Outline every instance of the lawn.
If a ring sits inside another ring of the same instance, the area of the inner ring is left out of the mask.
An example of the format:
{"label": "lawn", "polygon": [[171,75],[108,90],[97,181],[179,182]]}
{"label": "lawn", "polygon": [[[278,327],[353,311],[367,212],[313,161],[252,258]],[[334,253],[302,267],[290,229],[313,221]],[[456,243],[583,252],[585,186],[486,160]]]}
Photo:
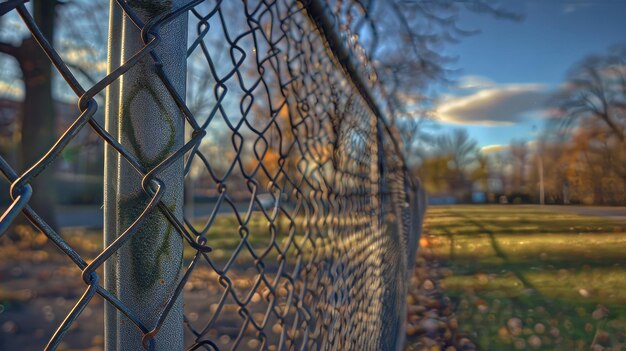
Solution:
{"label": "lawn", "polygon": [[599,217],[582,216],[533,206],[510,206],[465,206],[431,207],[426,215],[425,232],[421,241],[423,257],[442,266],[444,273],[439,287],[455,301],[460,327],[482,350],[571,350],[608,349],[621,350],[626,337],[626,222],[614,221]]}

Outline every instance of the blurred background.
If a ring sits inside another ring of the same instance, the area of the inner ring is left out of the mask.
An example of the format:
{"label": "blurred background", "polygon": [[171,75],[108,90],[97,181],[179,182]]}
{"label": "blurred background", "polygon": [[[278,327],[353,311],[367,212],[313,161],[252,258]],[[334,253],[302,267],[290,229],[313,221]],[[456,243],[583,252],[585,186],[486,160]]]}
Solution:
{"label": "blurred background", "polygon": [[[620,0],[428,1],[363,1],[367,21],[351,28],[370,63],[377,69],[377,98],[396,126],[410,171],[419,177],[428,194],[429,207],[410,293],[407,326],[408,350],[621,350],[626,343],[626,275],[626,149],[626,2]],[[21,171],[38,159],[73,121],[78,112],[75,95],[53,69],[14,11],[0,17],[0,156]],[[78,271],[64,268],[68,261],[25,222],[0,239],[0,349],[15,350],[18,344],[40,349],[81,290]],[[103,143],[95,133],[83,131],[33,187],[40,188],[31,204],[89,258],[101,251]],[[81,82],[89,86],[106,75],[107,0],[34,1],[27,3],[43,31]],[[195,115],[206,113],[214,104],[212,75],[200,57],[188,59],[187,102]],[[207,216],[218,197],[215,186],[199,169],[191,172],[193,195],[188,201],[195,217]],[[101,323],[81,323],[64,349],[102,349]],[[230,141],[230,130],[216,126],[202,144],[204,156],[218,159],[235,151],[219,148]],[[1,181],[0,202],[3,210],[10,202],[8,181]],[[95,302],[85,318],[103,313]],[[98,109],[96,119],[103,123],[105,109]],[[104,96],[97,97],[100,106],[104,106]]]}

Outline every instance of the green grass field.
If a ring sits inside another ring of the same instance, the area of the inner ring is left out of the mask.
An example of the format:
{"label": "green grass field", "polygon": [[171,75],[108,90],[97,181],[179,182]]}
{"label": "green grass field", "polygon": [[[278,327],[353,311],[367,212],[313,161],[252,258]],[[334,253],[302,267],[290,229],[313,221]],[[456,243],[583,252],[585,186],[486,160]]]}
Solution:
{"label": "green grass field", "polygon": [[441,285],[445,293],[455,299],[461,326],[482,350],[575,350],[604,349],[621,350],[626,338],[626,223],[599,217],[589,217],[530,206],[495,206],[466,206],[430,207],[426,219],[426,230],[421,242],[423,255],[429,260],[436,261],[442,265],[445,273]]}

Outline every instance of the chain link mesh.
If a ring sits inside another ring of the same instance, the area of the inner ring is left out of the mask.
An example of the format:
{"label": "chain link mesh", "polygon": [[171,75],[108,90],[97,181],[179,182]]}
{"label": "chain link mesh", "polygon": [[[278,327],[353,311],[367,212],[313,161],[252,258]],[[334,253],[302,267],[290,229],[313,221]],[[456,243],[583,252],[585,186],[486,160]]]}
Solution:
{"label": "chain link mesh", "polygon": [[[51,44],[41,34],[22,0],[2,3],[1,14],[16,10],[43,50],[77,96],[80,115],[40,160],[22,174],[0,157],[0,169],[11,185],[11,203],[0,218],[0,235],[5,232],[21,212],[80,268],[86,289],[47,345],[53,351],[88,303],[97,293],[139,329],[147,349],[156,348],[154,338],[178,297],[184,293],[187,349],[352,350],[394,350],[403,346],[406,292],[424,208],[417,182],[408,174],[393,134],[362,83],[374,84],[372,68],[356,55],[357,47],[348,43],[348,58],[336,38],[347,38],[328,24],[338,20],[328,9],[342,5],[312,1],[195,1],[144,24],[131,5],[119,0],[118,4],[144,35],[145,45],[136,54],[88,89],[82,87]],[[116,239],[89,263],[28,205],[33,190],[29,184],[34,177],[48,177],[48,167],[80,131],[88,128],[141,175],[141,185],[149,199],[135,222],[120,230]],[[92,117],[98,108],[94,96],[120,78],[141,60],[153,60],[155,74],[171,93],[171,98],[185,118],[186,143],[157,164],[146,165]],[[167,220],[172,229],[184,239],[186,268],[173,294],[163,305],[157,325],[144,325],[133,310],[103,284],[96,270],[126,246],[129,239],[156,216]],[[183,15],[189,15],[188,92],[186,101],[176,94],[154,50],[161,25]],[[164,204],[159,174],[180,159],[185,161],[186,215],[182,218]],[[368,72],[364,80],[355,75],[360,66]],[[193,201],[203,196],[209,201]]]}

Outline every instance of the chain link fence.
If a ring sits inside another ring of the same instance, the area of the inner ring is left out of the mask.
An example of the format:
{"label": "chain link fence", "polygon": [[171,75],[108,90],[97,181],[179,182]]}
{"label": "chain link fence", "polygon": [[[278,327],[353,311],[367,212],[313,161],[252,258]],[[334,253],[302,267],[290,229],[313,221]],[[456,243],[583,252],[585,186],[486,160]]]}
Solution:
{"label": "chain link fence", "polygon": [[[46,55],[77,96],[80,115],[40,160],[22,173],[0,157],[0,169],[10,184],[11,202],[0,219],[0,235],[6,234],[21,213],[72,261],[81,274],[86,288],[45,348],[54,351],[96,294],[105,299],[105,349],[110,350],[169,350],[185,348],[192,350],[393,350],[403,348],[406,295],[425,204],[419,185],[407,171],[393,132],[375,103],[375,73],[333,9],[358,2],[346,1],[121,1],[111,1],[109,44],[109,70],[107,76],[89,88],[83,87],[39,29],[22,0],[1,3],[0,14],[16,10]],[[80,131],[89,129],[103,140],[105,157],[104,250],[88,262],[28,204],[33,193],[46,190],[29,186],[35,178],[49,176],[51,164]],[[99,107],[94,96],[107,90],[105,126],[92,117]],[[104,280],[96,271],[104,267]]]}

